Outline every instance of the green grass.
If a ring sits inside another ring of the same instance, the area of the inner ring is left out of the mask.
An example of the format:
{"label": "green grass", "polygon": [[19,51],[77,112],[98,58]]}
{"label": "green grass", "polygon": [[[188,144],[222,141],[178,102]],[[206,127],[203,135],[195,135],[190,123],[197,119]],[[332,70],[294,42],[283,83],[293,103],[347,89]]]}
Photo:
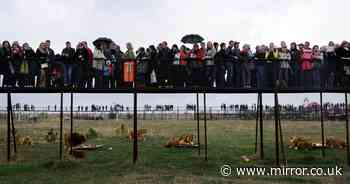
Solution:
{"label": "green grass", "polygon": [[[240,160],[241,155],[250,155],[254,154],[255,126],[255,121],[208,121],[208,162],[204,161],[204,150],[202,144],[201,156],[198,156],[198,149],[185,149],[167,148],[163,146],[171,136],[179,136],[184,133],[191,133],[196,134],[196,121],[140,121],[139,128],[147,128],[146,140],[139,142],[139,159],[136,165],[132,164],[132,142],[127,139],[125,135],[116,134],[115,129],[123,123],[131,127],[131,122],[123,121],[75,121],[75,128],[78,132],[87,133],[90,127],[98,132],[99,138],[88,140],[92,143],[104,144],[104,147],[98,150],[88,152],[85,160],[69,160],[59,161],[58,144],[48,144],[42,139],[51,127],[58,131],[58,120],[49,120],[51,121],[32,124],[20,123],[16,124],[19,134],[25,136],[31,136],[34,141],[34,147],[19,145],[18,150],[17,160],[10,163],[6,163],[6,148],[3,140],[0,146],[0,183],[33,183],[37,184],[72,183],[88,184],[93,183],[246,183],[250,184],[275,183],[350,183],[350,176],[349,167],[345,166],[346,150],[326,150],[326,158],[322,158],[320,150],[303,151],[287,149],[288,137],[294,135],[307,137],[316,142],[321,142],[319,122],[282,122],[288,166],[294,167],[299,166],[304,167],[325,167],[344,166],[345,176],[339,177],[288,177],[236,176],[224,177],[219,174],[220,167],[224,164],[228,164],[234,167],[248,167],[252,166],[267,167],[274,167],[274,137],[273,122],[269,121],[264,122],[264,129],[265,159],[247,163]],[[326,122],[326,135],[345,138],[344,122]],[[3,122],[0,126],[0,137],[5,137],[6,128]],[[204,143],[203,123],[201,121],[201,143]],[[65,131],[68,131],[69,123],[65,122]]]}

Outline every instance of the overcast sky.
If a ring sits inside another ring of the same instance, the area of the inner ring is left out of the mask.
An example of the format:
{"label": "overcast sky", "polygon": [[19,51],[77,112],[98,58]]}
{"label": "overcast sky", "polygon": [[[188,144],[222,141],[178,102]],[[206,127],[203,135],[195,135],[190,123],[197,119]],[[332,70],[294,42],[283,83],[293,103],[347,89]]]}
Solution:
{"label": "overcast sky", "polygon": [[[236,40],[254,45],[263,43],[267,44],[272,41],[278,43],[283,40],[289,43],[293,41],[300,42],[309,41],[313,44],[325,45],[331,40],[338,42],[349,39],[350,26],[348,22],[350,2],[346,0],[329,1],[325,0],[250,0],[246,1],[218,0],[146,0],[129,1],[113,0],[14,0],[8,1],[2,0],[0,8],[1,25],[0,30],[0,41],[5,40],[27,42],[35,49],[41,41],[48,39],[52,40],[52,47],[59,53],[68,39],[75,45],[79,40],[86,40],[91,43],[95,39],[100,36],[110,37],[124,49],[126,42],[132,42],[136,47],[159,43],[164,40],[179,44],[182,36],[189,33],[197,33],[201,35],[207,40],[223,41]],[[144,103],[181,103],[193,100],[192,96],[175,95],[155,98],[144,98]],[[219,104],[226,101],[234,103],[255,101],[255,96],[222,96],[212,99],[208,103]],[[14,98],[18,101],[27,101],[41,104],[54,102],[54,98],[48,97],[39,97],[35,94],[33,98],[25,98],[20,94]],[[100,102],[112,102],[109,97],[90,98],[82,95],[81,99],[85,104],[89,100]],[[285,97],[287,103],[302,103],[305,96],[301,95],[294,97]],[[127,103],[127,99],[122,96],[115,95],[113,101]],[[328,97],[330,101],[337,101],[342,100],[343,96],[332,95]],[[310,95],[310,99],[318,99],[318,95]],[[272,98],[268,98],[266,102],[272,102]]]}

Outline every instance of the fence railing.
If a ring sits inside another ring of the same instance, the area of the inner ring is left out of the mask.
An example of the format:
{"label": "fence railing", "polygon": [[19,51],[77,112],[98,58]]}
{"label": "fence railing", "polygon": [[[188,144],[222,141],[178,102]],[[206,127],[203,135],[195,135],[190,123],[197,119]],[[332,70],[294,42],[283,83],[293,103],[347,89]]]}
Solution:
{"label": "fence railing", "polygon": [[[207,113],[206,94],[210,93],[215,94],[244,94],[248,93],[253,94],[258,94],[257,105],[257,110],[254,114],[256,115],[256,146],[257,148],[258,134],[260,134],[260,154],[260,158],[264,159],[263,126],[263,113],[262,94],[267,93],[274,94],[274,106],[273,113],[275,137],[276,164],[280,166],[280,152],[282,148],[282,160],[286,160],[284,155],[281,122],[281,118],[284,114],[280,112],[280,106],[278,100],[278,95],[282,93],[316,93],[320,94],[320,113],[316,113],[320,116],[321,127],[322,147],[322,156],[325,157],[325,148],[324,125],[323,96],[324,93],[332,93],[345,94],[345,112],[346,148],[348,165],[350,165],[349,132],[348,109],[347,93],[350,93],[350,88],[342,89],[260,89],[241,89],[225,88],[221,89],[215,88],[166,88],[162,89],[158,88],[135,88],[113,89],[71,89],[67,88],[63,89],[31,88],[0,88],[0,93],[7,93],[7,137],[8,147],[7,157],[9,161],[11,158],[11,146],[10,141],[12,132],[13,140],[15,140],[14,117],[14,112],[12,108],[11,95],[13,93],[56,93],[61,95],[60,102],[61,100],[60,109],[60,159],[63,159],[62,149],[63,145],[63,137],[62,133],[63,125],[63,117],[64,113],[63,108],[63,93],[71,93],[70,103],[70,119],[71,127],[70,131],[72,135],[74,114],[73,110],[74,104],[73,102],[74,96],[73,94],[82,93],[102,93],[116,94],[118,93],[133,94],[133,108],[132,113],[134,138],[133,143],[133,161],[135,164],[138,159],[138,141],[137,137],[139,112],[137,106],[138,94],[158,93],[159,94],[170,94],[181,93],[196,94],[196,110],[195,114],[197,122],[197,131],[198,139],[200,134],[199,125],[200,120],[199,101],[199,94],[203,94],[203,102],[204,140],[205,160],[208,159],[207,151],[208,147],[207,142]],[[198,152],[200,154],[201,145],[199,143]],[[16,153],[16,147],[14,142],[14,150]]]}

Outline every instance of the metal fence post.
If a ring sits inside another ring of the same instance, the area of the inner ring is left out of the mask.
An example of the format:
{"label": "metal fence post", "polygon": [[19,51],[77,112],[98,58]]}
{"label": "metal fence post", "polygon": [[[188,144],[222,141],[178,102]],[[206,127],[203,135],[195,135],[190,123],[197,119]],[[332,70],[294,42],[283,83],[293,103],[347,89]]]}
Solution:
{"label": "metal fence post", "polygon": [[137,112],[138,114],[137,109],[137,92],[135,88],[134,90],[134,104],[133,121],[133,132],[134,130],[133,135],[134,139],[133,140],[133,163],[135,164],[138,158],[138,143],[137,130],[138,132],[137,127]]}
{"label": "metal fence post", "polygon": [[199,95],[197,92],[196,97],[196,111],[197,127],[197,136],[198,152],[199,157],[201,153],[200,150],[201,152],[200,139],[200,133],[199,118]]}
{"label": "metal fence post", "polygon": [[61,93],[60,104],[60,137],[59,152],[59,157],[62,161],[63,157],[63,139],[62,141],[63,137],[63,93]]}
{"label": "metal fence post", "polygon": [[[70,112],[70,135],[72,139],[73,131],[73,117],[74,119],[73,114],[73,109],[74,111],[73,107],[74,109],[73,104],[73,93],[71,93],[71,102],[70,107],[71,105]],[[72,144],[70,144],[70,151],[72,154]]]}
{"label": "metal fence post", "polygon": [[322,146],[322,156],[324,159],[325,155],[325,143],[324,130],[324,126],[323,111],[323,94],[324,93],[320,92],[320,116],[321,126],[321,130]]}
{"label": "metal fence post", "polygon": [[279,126],[278,109],[279,111],[278,96],[277,91],[275,91],[274,96],[275,110],[274,108],[275,124],[274,126],[275,130],[275,153],[276,165],[280,165],[279,152],[279,138],[278,129],[279,131],[278,126]]}
{"label": "metal fence post", "polygon": [[262,97],[262,93],[259,93],[260,98],[259,99],[259,114],[260,118],[259,116],[260,120],[260,158],[263,159],[264,157],[264,151],[263,147],[264,149],[263,138],[263,112]]}
{"label": "metal fence post", "polygon": [[10,144],[11,134],[10,136],[11,127],[10,127],[11,125],[10,120],[11,122],[10,117],[11,119],[10,114],[10,105],[11,107],[10,100],[10,93],[7,93],[7,161],[10,161],[11,157],[11,142]]}
{"label": "metal fence post", "polygon": [[203,96],[204,94],[203,104],[204,102],[204,125],[205,141],[205,161],[209,160],[208,159],[208,153],[207,138],[207,124],[206,109],[206,93],[204,92]]}
{"label": "metal fence post", "polygon": [[346,144],[347,142],[346,146],[347,144],[346,150],[347,148],[347,162],[350,167],[350,150],[349,146],[350,142],[349,137],[349,126],[348,111],[348,102],[347,93],[345,93],[345,107],[346,123]]}

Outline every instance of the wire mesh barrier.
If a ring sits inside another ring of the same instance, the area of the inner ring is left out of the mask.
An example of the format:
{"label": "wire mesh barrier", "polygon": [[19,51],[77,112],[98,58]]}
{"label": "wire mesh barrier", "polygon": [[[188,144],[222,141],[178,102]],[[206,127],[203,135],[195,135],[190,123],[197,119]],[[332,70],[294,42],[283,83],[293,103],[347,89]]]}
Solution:
{"label": "wire mesh barrier", "polygon": [[[229,155],[233,154],[246,155],[255,152],[257,157],[279,165],[287,160],[294,164],[303,159],[311,164],[310,160],[322,158],[337,158],[335,162],[344,163],[346,158],[349,163],[348,107],[346,95],[345,103],[324,105],[321,99],[320,105],[308,108],[293,108],[279,103],[277,91],[258,91],[247,90],[246,93],[258,93],[257,104],[247,108],[243,106],[235,109],[235,106],[207,107],[206,100],[207,93],[242,93],[242,91],[214,91],[201,89],[191,91],[198,96],[194,99],[197,103],[184,107],[167,106],[151,108],[145,106],[137,108],[139,93],[188,93],[188,90],[173,91],[168,89],[146,90],[142,89],[130,91],[110,90],[106,93],[133,93],[133,105],[122,109],[106,106],[85,107],[79,106],[79,102],[74,101],[74,97],[82,91],[70,91],[70,106],[63,108],[63,92],[69,91],[47,91],[51,93],[61,93],[59,106],[32,109],[18,108],[11,103],[11,89],[7,94],[7,108],[1,108],[1,152],[6,154],[2,161],[14,159],[19,162],[24,162],[28,160],[42,160],[66,159],[67,155],[72,153],[74,144],[67,146],[67,137],[79,132],[84,137],[86,145],[93,145],[95,149],[100,146],[104,147],[103,151],[96,152],[93,157],[113,157],[117,156],[114,149],[122,149],[131,154],[134,164],[139,160],[143,163],[147,164],[157,159],[178,159],[191,158],[198,155],[206,161],[210,158],[230,160]],[[262,99],[262,93],[274,93],[274,106],[263,106]],[[194,149],[183,149],[182,151],[170,149],[160,149],[168,146],[177,146],[181,140],[184,146],[188,140]],[[342,138],[341,149],[326,149],[332,142],[336,142],[337,138]],[[229,147],[229,151],[224,154],[219,154],[221,147],[216,145],[218,140]],[[293,138],[303,139],[305,148],[300,148],[300,145],[293,145]],[[310,152],[296,150],[308,150],[310,146],[318,147]],[[86,93],[100,93],[103,91],[86,91]],[[19,88],[18,93],[28,93]],[[347,90],[337,92],[343,95]],[[149,153],[154,151],[159,153],[153,155]],[[160,154],[164,158],[154,158]],[[303,94],[306,91],[295,91]],[[200,104],[198,100],[203,97]],[[293,155],[290,160],[288,155]],[[84,154],[78,156],[84,157]]]}

